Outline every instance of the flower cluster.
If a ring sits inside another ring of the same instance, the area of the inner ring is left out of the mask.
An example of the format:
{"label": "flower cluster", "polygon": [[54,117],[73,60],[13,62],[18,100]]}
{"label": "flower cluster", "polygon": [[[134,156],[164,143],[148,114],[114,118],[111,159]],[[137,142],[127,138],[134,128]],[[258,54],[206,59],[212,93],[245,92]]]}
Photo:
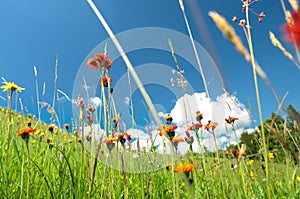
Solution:
{"label": "flower cluster", "polygon": [[99,69],[104,69],[108,70],[110,69],[113,62],[112,63],[112,59],[111,61],[108,56],[104,54],[96,54],[95,57],[89,59],[87,63],[85,64],[89,67],[94,70]]}

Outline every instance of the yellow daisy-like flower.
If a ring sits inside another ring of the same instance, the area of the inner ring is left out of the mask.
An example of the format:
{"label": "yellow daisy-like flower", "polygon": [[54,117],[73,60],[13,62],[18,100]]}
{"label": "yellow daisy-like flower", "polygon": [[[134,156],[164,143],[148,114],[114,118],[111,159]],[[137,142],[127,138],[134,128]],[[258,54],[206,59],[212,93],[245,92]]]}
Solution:
{"label": "yellow daisy-like flower", "polygon": [[246,164],[251,166],[254,162],[254,160],[250,159],[252,160],[248,160],[247,162],[248,163]]}
{"label": "yellow daisy-like flower", "polygon": [[20,92],[24,90],[26,88],[23,88],[17,85],[13,82],[9,82],[5,81],[3,83],[4,85],[0,87],[1,88],[2,88],[4,93],[5,92],[8,90],[11,90],[12,92],[16,91],[20,91]]}
{"label": "yellow daisy-like flower", "polygon": [[299,183],[300,181],[300,176],[297,176],[296,179]]}
{"label": "yellow daisy-like flower", "polygon": [[269,154],[268,155],[270,159],[274,159],[275,158],[274,153],[269,152]]}

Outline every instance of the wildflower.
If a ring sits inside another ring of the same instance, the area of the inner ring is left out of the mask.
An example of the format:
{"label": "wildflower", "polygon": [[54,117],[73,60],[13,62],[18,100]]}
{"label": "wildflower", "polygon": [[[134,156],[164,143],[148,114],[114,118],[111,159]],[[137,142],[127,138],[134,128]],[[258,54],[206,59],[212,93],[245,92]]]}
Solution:
{"label": "wildflower", "polygon": [[24,129],[20,129],[22,130],[18,131],[17,136],[21,136],[23,140],[24,139],[27,143],[29,139],[29,134],[32,133],[33,133],[37,130],[30,128],[26,128]]}
{"label": "wildflower", "polygon": [[52,142],[53,138],[48,138],[47,137],[46,142],[50,144]]}
{"label": "wildflower", "polygon": [[32,123],[32,121],[30,120],[26,121],[25,124],[29,127],[31,127]]}
{"label": "wildflower", "polygon": [[100,67],[108,70],[109,69],[110,69],[113,62],[108,58],[110,57],[104,54],[96,54],[95,57],[99,63]]}
{"label": "wildflower", "polygon": [[95,119],[95,118],[89,115],[87,117],[88,121],[86,122],[90,125],[93,124],[93,123]]}
{"label": "wildflower", "polygon": [[165,116],[165,121],[166,119],[167,124],[171,125],[171,124],[173,120],[172,116],[169,114]]}
{"label": "wildflower", "polygon": [[185,132],[186,134],[188,136],[183,139],[187,142],[185,143],[188,143],[189,145],[193,145],[192,144],[194,141],[194,137],[190,135],[191,134],[187,131]]}
{"label": "wildflower", "polygon": [[233,22],[237,22],[237,17],[235,15],[232,19]]}
{"label": "wildflower", "polygon": [[269,156],[270,159],[274,159],[275,157],[274,153],[269,152],[268,156]]}
{"label": "wildflower", "polygon": [[161,136],[163,136],[166,132],[167,134],[168,135],[170,140],[172,140],[175,135],[175,131],[173,130],[177,129],[177,126],[167,126],[169,127],[164,127],[163,130],[158,134]]}
{"label": "wildflower", "polygon": [[233,150],[231,151],[234,156],[236,157],[237,155],[237,151],[235,149],[231,149]]}
{"label": "wildflower", "polygon": [[117,134],[118,140],[119,141],[120,141],[123,146],[124,146],[124,145],[126,141],[125,137],[124,139],[125,133],[119,133]]}
{"label": "wildflower", "polygon": [[244,27],[246,23],[245,19],[241,19],[243,20],[240,20],[238,25]]}
{"label": "wildflower", "polygon": [[212,131],[217,127],[218,123],[214,122],[213,122],[210,120],[209,120],[204,129],[209,131],[211,128]]}
{"label": "wildflower", "polygon": [[94,58],[89,59],[87,63],[86,62],[86,66],[91,67],[89,68],[96,70],[94,69],[98,69],[103,68],[107,70],[110,69],[113,62],[111,61],[107,55],[101,54],[96,54]]}
{"label": "wildflower", "polygon": [[196,121],[200,123],[201,125],[201,120],[203,119],[203,115],[204,114],[200,113],[200,111],[197,111],[196,114]]}
{"label": "wildflower", "polygon": [[88,105],[87,108],[86,108],[89,113],[93,114],[95,112],[96,108],[92,105]]}
{"label": "wildflower", "polygon": [[68,132],[70,124],[65,124],[63,125],[64,127]]}
{"label": "wildflower", "polygon": [[82,138],[78,138],[77,141],[79,143],[81,143],[82,142]]}
{"label": "wildflower", "polygon": [[107,88],[109,84],[108,81],[111,83],[112,82],[112,78],[106,76],[102,78],[100,84],[102,86],[106,87]]}
{"label": "wildflower", "polygon": [[178,148],[178,144],[181,142],[184,142],[184,139],[183,138],[178,136],[174,136],[172,139],[172,142],[177,152]]}
{"label": "wildflower", "polygon": [[224,154],[225,155],[227,156],[231,153],[229,151],[225,151]]}
{"label": "wildflower", "polygon": [[82,109],[84,106],[84,101],[82,97],[80,96],[79,95],[76,103],[78,107],[79,105]]}
{"label": "wildflower", "polygon": [[239,119],[235,117],[228,116],[228,117],[229,118],[224,120],[229,124],[232,124],[237,120]]}
{"label": "wildflower", "polygon": [[297,176],[296,179],[299,183],[300,181],[300,176]]}
{"label": "wildflower", "polygon": [[104,140],[104,143],[106,143],[107,147],[109,150],[110,151],[114,148],[115,144],[114,142],[118,142],[118,139],[117,139],[113,137],[110,136],[108,137]]}
{"label": "wildflower", "polygon": [[24,90],[26,88],[23,88],[17,85],[13,82],[9,82],[5,81],[3,83],[4,85],[0,87],[1,88],[2,88],[4,93],[5,92],[8,90],[11,90],[11,92],[17,91],[21,91],[20,92]]}
{"label": "wildflower", "polygon": [[49,124],[47,127],[48,130],[52,133],[53,133],[55,126],[53,124]]}
{"label": "wildflower", "polygon": [[189,127],[188,127],[187,131],[188,130],[198,131],[201,127],[202,128],[203,125],[200,123],[195,123],[197,124],[193,124]]}
{"label": "wildflower", "polygon": [[260,23],[261,23],[263,19],[266,15],[265,16],[264,12],[262,12],[258,15],[258,19]]}
{"label": "wildflower", "polygon": [[165,166],[166,170],[170,170],[171,164],[166,164]]}
{"label": "wildflower", "polygon": [[86,135],[86,139],[89,143],[91,141],[92,137],[92,133],[90,132]]}
{"label": "wildflower", "polygon": [[181,165],[175,168],[174,171],[175,173],[184,172],[187,176],[188,178],[190,171],[191,171],[193,170],[195,166],[193,165],[195,164],[188,164],[184,165]]}
{"label": "wildflower", "polygon": [[298,10],[293,12],[291,18],[291,22],[284,25],[283,28],[283,32],[284,30],[285,36],[284,37],[287,42],[294,43],[299,47],[300,47],[300,11]]}
{"label": "wildflower", "polygon": [[254,161],[255,160],[252,159],[248,160],[246,164],[251,166],[252,164],[253,166]]}

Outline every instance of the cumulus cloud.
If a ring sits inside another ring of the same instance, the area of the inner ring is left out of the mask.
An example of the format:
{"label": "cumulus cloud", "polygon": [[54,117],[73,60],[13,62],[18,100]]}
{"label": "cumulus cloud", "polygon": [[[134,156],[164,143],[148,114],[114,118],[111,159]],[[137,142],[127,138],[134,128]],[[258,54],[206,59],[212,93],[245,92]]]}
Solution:
{"label": "cumulus cloud", "polygon": [[97,107],[101,105],[102,104],[102,100],[98,97],[92,97],[90,98],[89,98],[88,102],[92,104]]}
{"label": "cumulus cloud", "polygon": [[[176,130],[176,134],[182,137],[185,137],[185,131],[192,123],[196,123],[195,114],[197,110],[203,113],[203,117],[202,124],[206,124],[209,120],[217,122],[218,124],[217,128],[214,131],[218,148],[226,148],[228,143],[235,144],[240,137],[243,132],[250,132],[254,130],[248,130],[247,127],[250,123],[250,117],[248,111],[242,103],[234,96],[229,95],[225,93],[216,98],[216,100],[212,100],[207,97],[205,93],[195,93],[192,95],[185,95],[178,99],[174,107],[169,114],[173,117],[173,123],[179,127]],[[206,148],[206,149],[211,151],[215,150],[213,134],[203,129],[202,141]],[[235,130],[233,131],[231,124],[226,124],[225,119],[229,116],[233,117],[237,117],[240,119],[235,121],[234,126]],[[140,145],[146,147],[147,150],[152,144],[146,139],[147,135],[144,132],[143,137],[144,141],[140,141]],[[154,144],[157,145],[159,150],[164,150],[159,147],[164,147],[162,138],[158,136]],[[196,152],[200,152],[198,144],[195,133],[191,132],[195,139],[193,146],[193,150]],[[157,132],[152,132],[154,137]],[[164,113],[160,113],[161,115]]]}

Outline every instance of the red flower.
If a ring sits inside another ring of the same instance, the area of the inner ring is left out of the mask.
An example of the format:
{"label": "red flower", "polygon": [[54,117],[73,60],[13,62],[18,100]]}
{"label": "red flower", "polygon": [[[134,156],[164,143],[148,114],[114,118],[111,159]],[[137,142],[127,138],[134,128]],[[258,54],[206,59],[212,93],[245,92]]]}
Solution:
{"label": "red flower", "polygon": [[238,121],[238,118],[229,116],[227,120],[226,118],[225,121],[229,124],[234,123],[237,119]]}
{"label": "red flower", "polygon": [[113,63],[109,58],[107,55],[101,54],[96,54],[94,58],[89,59],[87,63],[86,62],[86,66],[90,67],[90,68],[95,70],[96,69],[105,68],[103,69],[109,70],[111,68],[111,64]]}
{"label": "red flower", "polygon": [[284,39],[288,42],[295,43],[299,48],[300,46],[300,12],[299,10],[294,12],[293,11],[291,21],[283,26],[283,30],[285,33]]}
{"label": "red flower", "polygon": [[112,78],[106,76],[102,78],[100,84],[101,86],[108,87],[108,80],[111,84],[112,80]]}

